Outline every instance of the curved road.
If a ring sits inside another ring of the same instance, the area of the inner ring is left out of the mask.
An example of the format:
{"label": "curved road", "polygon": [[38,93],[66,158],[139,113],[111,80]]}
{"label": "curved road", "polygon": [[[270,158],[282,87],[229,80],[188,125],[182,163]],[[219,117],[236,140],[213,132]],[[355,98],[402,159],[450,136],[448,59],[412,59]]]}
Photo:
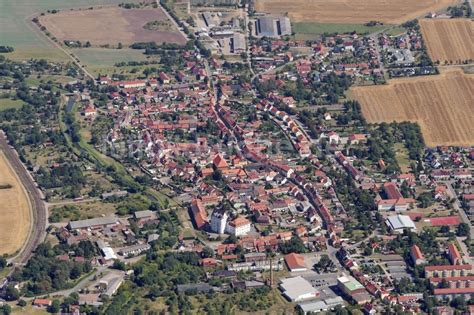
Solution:
{"label": "curved road", "polygon": [[0,150],[3,151],[11,166],[19,178],[26,191],[32,207],[32,211],[33,221],[29,236],[20,253],[13,258],[12,261],[19,264],[24,264],[27,262],[35,248],[40,244],[45,236],[47,221],[47,211],[44,203],[41,197],[41,195],[29,173],[20,160],[15,150],[10,147],[6,139],[3,131],[0,131]]}

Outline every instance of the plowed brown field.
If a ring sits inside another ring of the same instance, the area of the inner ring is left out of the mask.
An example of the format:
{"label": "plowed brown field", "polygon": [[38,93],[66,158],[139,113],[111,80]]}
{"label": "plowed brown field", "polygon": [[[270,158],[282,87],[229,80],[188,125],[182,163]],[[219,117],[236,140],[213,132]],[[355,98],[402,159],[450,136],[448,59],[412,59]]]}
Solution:
{"label": "plowed brown field", "polygon": [[21,248],[27,239],[31,222],[31,215],[30,206],[27,195],[18,178],[7,161],[3,153],[0,150],[0,185],[11,185],[11,188],[6,188],[0,189],[0,255],[7,254],[12,254]]}
{"label": "plowed brown field", "polygon": [[446,61],[452,61],[456,63],[461,63],[466,60],[474,59],[474,22],[467,19],[453,19],[445,20],[423,19],[420,23],[423,36],[428,49],[428,52],[432,60],[441,62],[442,64]]}
{"label": "plowed brown field", "polygon": [[411,19],[421,16],[431,11],[435,11],[441,8],[446,7],[459,2],[458,0],[290,0],[255,0],[255,8],[257,12],[263,12],[275,14],[282,14],[287,13],[292,20],[297,22],[338,23],[363,23],[374,20],[392,24],[399,24]]}
{"label": "plowed brown field", "polygon": [[451,69],[437,76],[431,76],[391,80],[389,84],[381,86],[359,87],[351,88],[349,96],[359,101],[362,107],[362,111],[368,122],[373,123],[399,121],[397,122],[408,121],[419,122],[427,146],[445,145],[464,146],[474,145],[474,75],[466,75],[459,69]]}
{"label": "plowed brown field", "polygon": [[88,41],[93,45],[99,45],[110,44],[117,45],[118,43],[127,44],[131,44],[135,42],[147,42],[154,41],[158,43],[172,43],[183,44],[187,42],[183,35],[177,30],[155,30],[145,29],[144,27],[148,22],[157,21],[166,21],[171,23],[163,11],[159,8],[129,9],[125,9],[117,7],[104,7],[91,10],[84,10],[64,11],[54,14],[50,14],[40,17],[40,23],[57,38],[61,41],[68,40],[80,41],[84,44]]}

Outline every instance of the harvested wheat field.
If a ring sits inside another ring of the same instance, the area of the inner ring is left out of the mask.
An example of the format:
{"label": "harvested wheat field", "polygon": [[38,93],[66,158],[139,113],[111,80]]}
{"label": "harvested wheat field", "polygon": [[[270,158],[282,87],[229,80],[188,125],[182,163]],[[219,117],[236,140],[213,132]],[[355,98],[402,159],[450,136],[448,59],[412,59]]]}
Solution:
{"label": "harvested wheat field", "polygon": [[450,69],[440,75],[390,80],[389,84],[381,86],[355,87],[350,90],[349,96],[361,102],[363,116],[371,123],[389,122],[396,121],[400,122],[407,121],[418,122],[421,128],[425,142],[429,146],[445,145],[462,146],[474,145],[474,75],[466,75],[459,69]]}
{"label": "harvested wheat field", "polygon": [[459,2],[456,0],[290,0],[255,0],[255,8],[257,12],[262,12],[274,14],[283,14],[288,13],[289,17],[295,22],[339,23],[363,23],[374,20],[390,24],[399,24],[411,19],[421,16],[428,12],[433,11],[449,6]]}
{"label": "harvested wheat field", "polygon": [[451,61],[455,63],[461,63],[466,60],[474,60],[474,22],[468,19],[453,19],[445,20],[423,19],[420,23],[423,37],[427,46],[429,55],[433,61],[438,61],[442,64],[446,61]]}
{"label": "harvested wheat field", "polygon": [[17,176],[12,169],[4,156],[3,152],[0,152],[0,241],[0,255],[5,254],[12,254],[19,250],[26,241],[28,236],[31,222],[31,212],[28,197]]}
{"label": "harvested wheat field", "polygon": [[[160,8],[126,9],[115,7],[104,7],[91,10],[84,10],[64,11],[54,14],[50,14],[40,17],[40,23],[55,37],[61,41],[80,41],[84,44],[88,41],[93,45],[103,45],[107,44],[116,45],[120,43],[127,45],[137,42],[147,42],[154,41],[159,44],[162,43],[170,43],[185,44],[187,39],[178,31]],[[164,25],[162,29],[148,27],[150,22],[155,22],[156,26],[161,23]]]}

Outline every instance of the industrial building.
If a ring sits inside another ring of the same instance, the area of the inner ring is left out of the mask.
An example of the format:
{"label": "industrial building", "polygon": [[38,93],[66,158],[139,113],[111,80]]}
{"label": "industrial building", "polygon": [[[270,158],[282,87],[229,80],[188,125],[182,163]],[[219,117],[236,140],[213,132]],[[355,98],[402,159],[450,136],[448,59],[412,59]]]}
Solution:
{"label": "industrial building", "polygon": [[414,231],[416,231],[416,227],[413,221],[409,216],[405,215],[394,215],[396,216],[391,216],[387,218],[386,223],[387,225],[390,229],[391,230],[396,233],[403,233],[404,230],[407,229]]}
{"label": "industrial building", "polygon": [[264,16],[262,17],[258,17],[255,22],[255,35],[258,37],[268,37],[277,38],[281,36],[291,35],[292,32],[290,19],[287,17],[282,17]]}
{"label": "industrial building", "polygon": [[302,277],[298,275],[298,277],[283,279],[280,284],[280,288],[284,296],[289,300],[293,302],[298,302],[313,299],[319,297],[319,291],[314,288],[310,283]]}
{"label": "industrial building", "polygon": [[316,301],[312,301],[300,303],[299,302],[298,306],[304,314],[314,313],[319,312],[323,312],[328,311],[333,309],[337,306],[344,306],[344,301],[341,297],[337,296],[337,297],[333,298]]}
{"label": "industrial building", "polygon": [[106,216],[108,217],[96,218],[84,220],[73,221],[69,222],[69,227],[71,230],[80,229],[94,229],[99,228],[116,225],[119,221],[117,217],[115,216]]}

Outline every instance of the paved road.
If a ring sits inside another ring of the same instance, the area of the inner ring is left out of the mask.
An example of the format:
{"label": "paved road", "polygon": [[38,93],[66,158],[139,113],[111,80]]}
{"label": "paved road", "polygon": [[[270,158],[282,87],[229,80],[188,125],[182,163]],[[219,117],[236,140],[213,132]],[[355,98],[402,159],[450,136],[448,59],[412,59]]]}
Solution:
{"label": "paved road", "polygon": [[188,36],[182,29],[178,24],[176,21],[162,5],[161,5],[159,0],[156,0],[156,3],[158,7],[162,9],[162,10],[166,15],[168,19],[172,21],[172,22],[180,33],[181,33],[186,40],[190,39],[188,37]]}
{"label": "paved road", "polygon": [[449,194],[452,196],[449,196],[455,199],[455,201],[453,205],[454,207],[458,212],[461,218],[462,222],[468,224],[470,228],[470,235],[474,237],[474,228],[469,218],[466,213],[462,207],[460,202],[452,185],[452,181],[447,181],[443,183],[445,183],[448,189]]}
{"label": "paved road", "polygon": [[50,37],[46,36],[44,32],[40,30],[38,26],[34,23],[31,20],[39,14],[35,13],[27,18],[26,21],[27,26],[35,33],[39,34],[41,39],[46,42],[48,42],[53,46],[57,48],[67,55],[70,60],[80,68],[81,71],[87,76],[92,79],[95,84],[95,78],[76,58],[69,50],[67,50],[58,43],[52,40]]}
{"label": "paved road", "polygon": [[54,292],[49,295],[56,296],[68,296],[73,293],[79,293],[81,290],[86,288],[90,286],[94,280],[94,276],[98,275],[103,272],[107,270],[108,266],[100,266],[93,272],[82,280],[72,288],[55,292]]}
{"label": "paved road", "polygon": [[47,211],[44,203],[41,197],[41,194],[29,173],[21,162],[15,150],[10,147],[2,130],[0,133],[0,150],[3,151],[10,164],[20,179],[26,191],[32,207],[33,215],[33,225],[27,242],[20,253],[18,255],[11,259],[11,262],[22,264],[26,263],[34,250],[44,239],[47,223]]}

